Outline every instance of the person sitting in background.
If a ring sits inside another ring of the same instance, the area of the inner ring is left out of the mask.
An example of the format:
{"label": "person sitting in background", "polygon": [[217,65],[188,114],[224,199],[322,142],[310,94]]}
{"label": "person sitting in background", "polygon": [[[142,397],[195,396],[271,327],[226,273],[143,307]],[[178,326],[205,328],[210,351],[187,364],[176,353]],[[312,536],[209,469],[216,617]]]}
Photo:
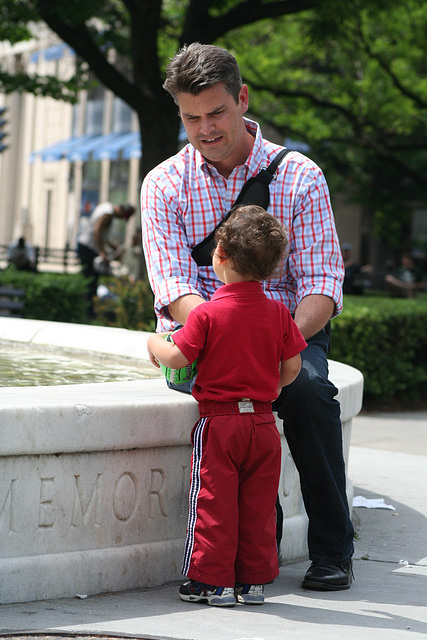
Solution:
{"label": "person sitting in background", "polygon": [[352,254],[352,245],[349,243],[343,243],[341,247],[345,270],[343,285],[343,293],[351,295],[361,295],[366,287],[370,285],[370,281],[365,278],[373,271],[370,265],[361,266],[354,261]]}
{"label": "person sitting in background", "polygon": [[401,257],[401,265],[395,270],[394,274],[387,274],[385,278],[386,287],[389,293],[394,296],[411,298],[415,296],[417,293],[425,288],[424,278],[422,270],[416,266],[410,253],[404,253]]}
{"label": "person sitting in background", "polygon": [[8,247],[8,261],[9,265],[13,265],[18,270],[36,272],[35,252],[33,247],[27,244],[24,237],[20,237],[17,241],[12,242]]}

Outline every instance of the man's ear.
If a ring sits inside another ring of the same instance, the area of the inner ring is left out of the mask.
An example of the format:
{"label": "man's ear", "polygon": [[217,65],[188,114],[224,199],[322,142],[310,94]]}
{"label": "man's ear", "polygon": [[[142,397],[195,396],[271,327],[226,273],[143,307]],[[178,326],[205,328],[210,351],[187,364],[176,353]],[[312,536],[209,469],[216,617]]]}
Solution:
{"label": "man's ear", "polygon": [[240,90],[239,97],[239,103],[242,115],[247,112],[249,103],[248,86],[245,84],[243,84]]}

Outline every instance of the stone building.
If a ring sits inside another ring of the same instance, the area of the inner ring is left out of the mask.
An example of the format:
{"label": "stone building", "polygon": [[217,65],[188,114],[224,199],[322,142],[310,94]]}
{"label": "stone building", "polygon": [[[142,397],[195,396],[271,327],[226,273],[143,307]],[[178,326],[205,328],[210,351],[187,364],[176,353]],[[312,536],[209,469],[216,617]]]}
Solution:
{"label": "stone building", "polygon": [[[67,243],[74,247],[82,213],[88,213],[96,203],[107,200],[117,203],[128,202],[137,206],[139,198],[139,159],[141,155],[140,139],[136,114],[122,101],[100,85],[90,90],[81,91],[76,106],[63,101],[18,92],[5,96],[0,94],[0,108],[5,107],[5,113],[7,136],[4,141],[8,148],[0,154],[0,246],[23,235],[32,244],[41,247],[64,248]],[[22,71],[66,79],[74,73],[75,57],[74,51],[46,29],[34,40],[12,46],[0,42],[0,55],[2,66],[12,72]],[[136,215],[127,232],[130,236],[137,221]]]}

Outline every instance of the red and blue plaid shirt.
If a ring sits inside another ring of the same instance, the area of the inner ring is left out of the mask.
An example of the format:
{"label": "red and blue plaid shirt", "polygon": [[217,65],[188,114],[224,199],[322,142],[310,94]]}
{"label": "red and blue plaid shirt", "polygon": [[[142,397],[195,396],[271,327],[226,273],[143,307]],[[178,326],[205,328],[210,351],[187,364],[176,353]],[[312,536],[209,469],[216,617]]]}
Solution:
{"label": "red and blue plaid shirt", "polygon": [[[158,331],[174,329],[177,325],[168,312],[168,304],[185,295],[198,294],[208,301],[221,284],[211,267],[198,267],[190,253],[219,223],[231,208],[246,181],[271,162],[282,147],[263,139],[258,124],[245,119],[247,128],[255,137],[252,151],[244,164],[236,167],[227,180],[189,143],[176,155],[160,164],[146,176],[141,191],[143,244],[151,286],[155,297],[155,311],[158,318]],[[267,296],[283,302],[292,313],[305,296],[317,293],[332,298],[335,303],[335,316],[342,311],[342,285],[344,269],[326,182],[322,172],[316,164],[298,152],[291,152],[284,159],[270,185],[270,210],[289,231],[289,254],[281,277],[264,282],[263,287]]]}

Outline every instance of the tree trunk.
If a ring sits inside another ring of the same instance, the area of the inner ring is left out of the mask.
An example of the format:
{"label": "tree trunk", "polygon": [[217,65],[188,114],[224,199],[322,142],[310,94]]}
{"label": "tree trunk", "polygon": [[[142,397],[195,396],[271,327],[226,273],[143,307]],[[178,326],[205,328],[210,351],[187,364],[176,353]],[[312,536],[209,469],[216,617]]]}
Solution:
{"label": "tree trunk", "polygon": [[141,134],[142,154],[140,169],[140,174],[141,180],[154,167],[167,158],[175,154],[179,150],[178,137],[180,124],[180,120],[177,113],[177,108],[172,100],[144,100],[144,103],[138,113]]}

